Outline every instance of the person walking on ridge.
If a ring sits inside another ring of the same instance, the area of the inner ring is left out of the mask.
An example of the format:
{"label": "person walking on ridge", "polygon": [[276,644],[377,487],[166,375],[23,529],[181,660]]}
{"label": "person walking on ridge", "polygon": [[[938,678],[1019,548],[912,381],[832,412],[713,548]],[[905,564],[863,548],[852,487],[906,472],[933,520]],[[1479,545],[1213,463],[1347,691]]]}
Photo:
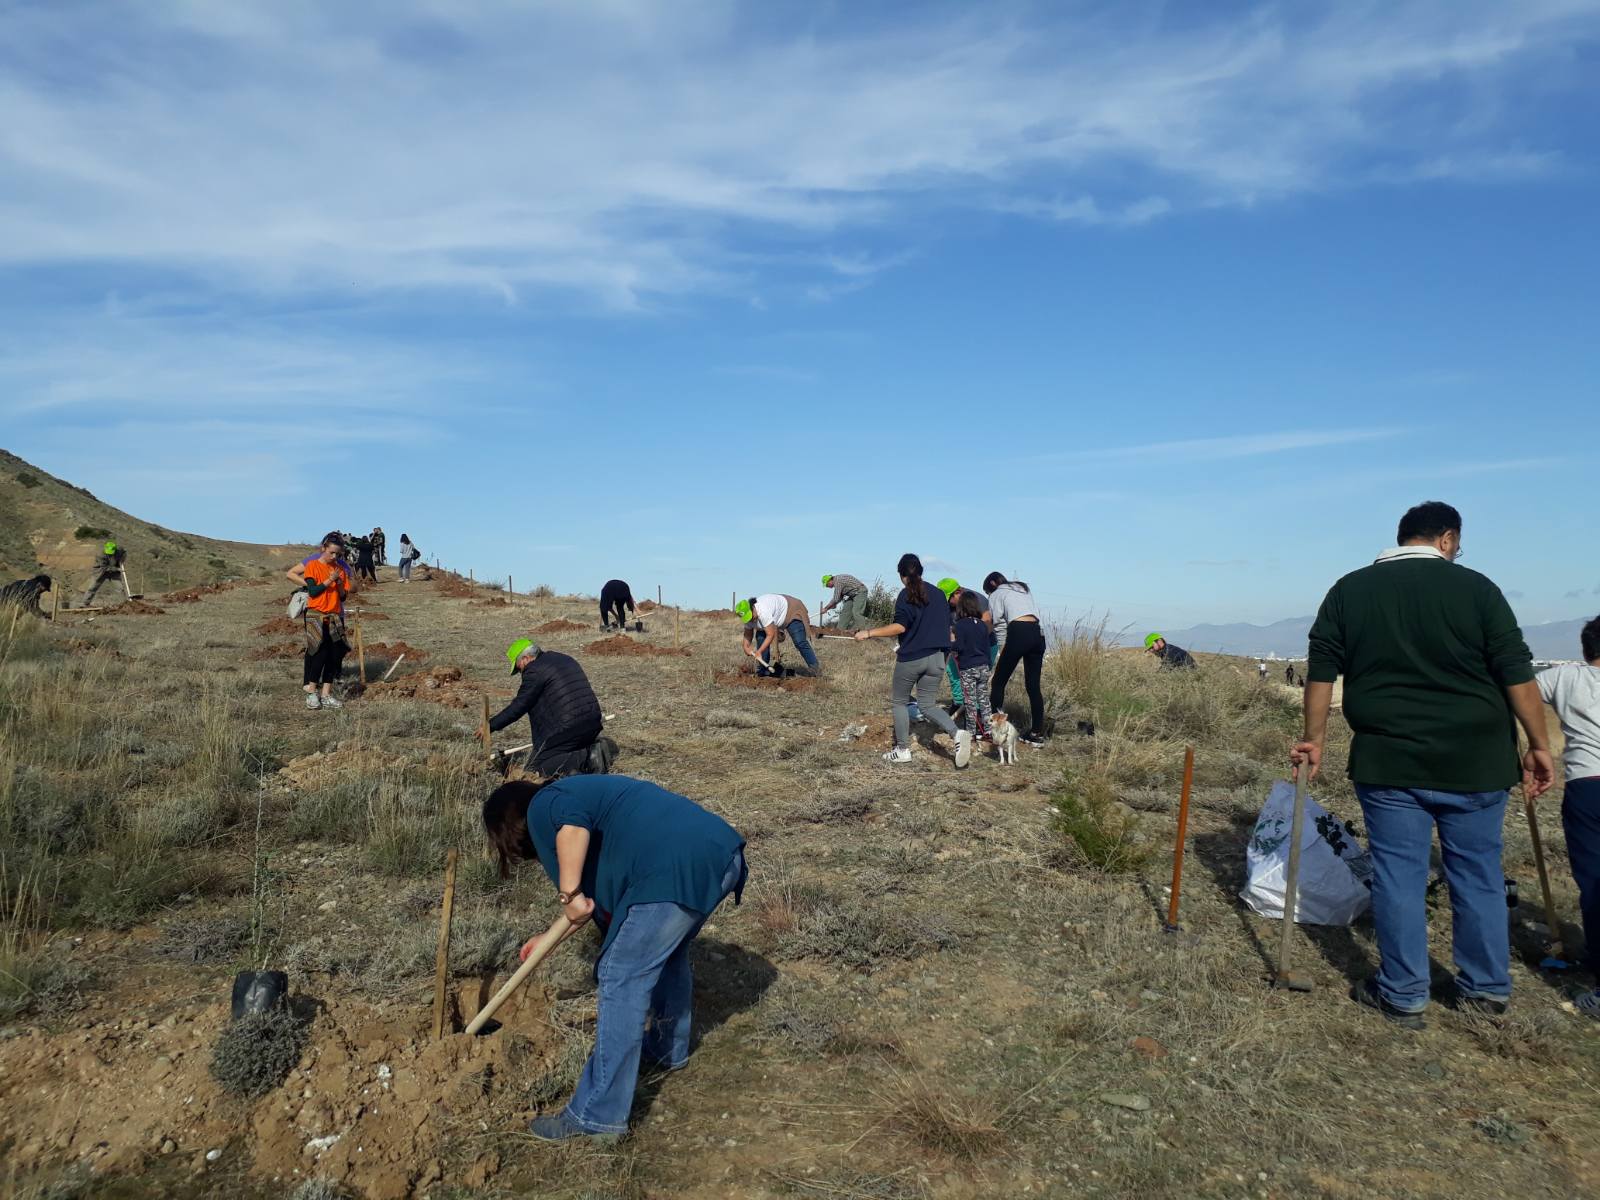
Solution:
{"label": "person walking on ridge", "polygon": [[333,684],[341,676],[343,659],[348,650],[343,604],[351,585],[349,568],[342,558],[344,544],[338,532],[330,532],[321,541],[318,552],[292,567],[285,573],[288,579],[305,590],[307,598],[302,616],[303,654],[303,689],[306,694],[305,707],[314,710],[343,708],[342,701],[331,693]]}
{"label": "person walking on ridge", "polygon": [[[1530,800],[1550,788],[1555,776],[1541,700],[1527,645],[1501,589],[1483,575],[1459,566],[1463,521],[1455,508],[1434,500],[1414,507],[1398,522],[1397,545],[1380,553],[1374,563],[1343,576],[1329,589],[1310,632],[1303,736],[1290,753],[1295,769],[1315,778],[1321,768],[1334,683],[1343,675],[1343,712],[1354,733],[1347,767],[1365,818],[1372,869],[1372,908],[1380,960],[1377,976],[1352,989],[1351,998],[1405,1028],[1420,1029],[1430,996],[1427,897],[1431,841],[1437,827],[1450,894],[1457,1008],[1494,1016],[1506,1011],[1512,988],[1501,841],[1509,788],[1520,779]],[[1517,728],[1520,723],[1530,747],[1519,758]]]}
{"label": "person walking on ridge", "polygon": [[401,581],[407,582],[411,581],[414,564],[421,557],[420,552],[405,533],[402,533],[399,545],[400,556],[398,563],[398,571]]}

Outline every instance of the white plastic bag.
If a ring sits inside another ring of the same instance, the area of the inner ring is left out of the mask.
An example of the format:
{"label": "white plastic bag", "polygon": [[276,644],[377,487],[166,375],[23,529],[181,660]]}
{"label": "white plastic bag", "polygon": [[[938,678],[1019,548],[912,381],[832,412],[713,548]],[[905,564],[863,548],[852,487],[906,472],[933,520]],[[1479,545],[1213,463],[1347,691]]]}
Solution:
{"label": "white plastic bag", "polygon": [[[1336,818],[1308,795],[1306,799],[1295,917],[1298,923],[1347,926],[1369,906],[1372,866],[1351,825]],[[1295,791],[1293,783],[1276,780],[1253,831],[1247,849],[1248,882],[1240,895],[1256,913],[1277,919],[1283,916],[1289,846]]]}

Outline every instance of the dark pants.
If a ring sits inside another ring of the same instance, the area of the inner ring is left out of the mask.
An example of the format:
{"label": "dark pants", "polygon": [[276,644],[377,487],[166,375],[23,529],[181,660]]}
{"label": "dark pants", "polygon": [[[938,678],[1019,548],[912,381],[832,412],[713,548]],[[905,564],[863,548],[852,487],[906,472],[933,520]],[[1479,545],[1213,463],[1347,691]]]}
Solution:
{"label": "dark pants", "polygon": [[315,650],[304,654],[303,684],[310,685],[330,684],[337,681],[341,675],[343,659],[348,651],[348,646],[341,636],[336,636],[330,630],[327,622],[323,622],[321,637]]}
{"label": "dark pants", "polygon": [[625,604],[621,599],[616,600],[602,600],[600,604],[600,614],[603,625],[613,623],[620,627],[625,627],[627,623]]}
{"label": "dark pants", "polygon": [[1586,946],[1586,965],[1590,971],[1600,977],[1600,776],[1567,781],[1562,806],[1562,819],[1571,869],[1579,891],[1581,916]]}
{"label": "dark pants", "polygon": [[[587,773],[591,748],[602,735],[603,725],[597,721],[553,732],[536,747],[532,761],[539,774],[550,777]],[[530,737],[538,744],[538,734],[533,732],[530,719]]]}
{"label": "dark pants", "polygon": [[1012,621],[1007,625],[1006,638],[993,671],[991,701],[993,712],[1003,711],[1005,690],[1011,676],[1020,661],[1023,666],[1031,713],[1031,732],[1042,736],[1045,712],[1040,682],[1046,643],[1039,623],[1032,621]]}

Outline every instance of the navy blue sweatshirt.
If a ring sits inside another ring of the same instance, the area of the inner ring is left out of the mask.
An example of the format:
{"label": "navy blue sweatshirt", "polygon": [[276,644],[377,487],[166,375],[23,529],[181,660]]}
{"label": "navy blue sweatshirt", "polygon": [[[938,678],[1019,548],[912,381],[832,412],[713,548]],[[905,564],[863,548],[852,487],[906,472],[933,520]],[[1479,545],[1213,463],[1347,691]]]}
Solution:
{"label": "navy blue sweatshirt", "polygon": [[957,620],[955,626],[955,644],[958,670],[990,666],[989,652],[991,643],[991,630],[980,618],[965,617]]}
{"label": "navy blue sweatshirt", "polygon": [[921,606],[913,605],[903,588],[896,600],[894,622],[903,626],[906,631],[900,638],[897,660],[903,662],[915,661],[935,652],[948,652],[951,648],[952,610],[942,592],[930,584],[924,584],[924,591],[929,603]]}

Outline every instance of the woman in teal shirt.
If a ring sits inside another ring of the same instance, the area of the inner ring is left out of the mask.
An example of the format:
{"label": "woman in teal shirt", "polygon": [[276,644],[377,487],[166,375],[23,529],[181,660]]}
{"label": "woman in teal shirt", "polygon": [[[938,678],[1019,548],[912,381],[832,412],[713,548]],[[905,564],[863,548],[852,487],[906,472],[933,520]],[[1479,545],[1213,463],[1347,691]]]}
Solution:
{"label": "woman in teal shirt", "polygon": [[577,926],[594,917],[605,930],[596,972],[600,991],[596,1044],[571,1101],[561,1113],[533,1120],[529,1131],[546,1140],[625,1133],[642,1057],[674,1071],[687,1063],[692,1022],[692,980],[688,946],[712,911],[731,893],[738,902],[747,876],[743,853],[744,839],[724,820],[686,798],[647,782],[612,775],[567,777],[546,783],[515,781],[497,788],[484,804],[483,819],[505,879],[517,862],[537,860],[555,885],[564,914]]}

